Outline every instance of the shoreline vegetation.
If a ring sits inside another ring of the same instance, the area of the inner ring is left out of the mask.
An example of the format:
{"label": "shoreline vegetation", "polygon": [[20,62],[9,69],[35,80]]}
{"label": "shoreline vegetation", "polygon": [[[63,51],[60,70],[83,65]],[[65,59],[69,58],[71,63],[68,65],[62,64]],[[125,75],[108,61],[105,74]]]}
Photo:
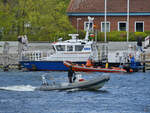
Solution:
{"label": "shoreline vegetation", "polygon": [[[0,41],[17,41],[17,37],[20,35],[27,35],[29,41],[38,41],[43,42],[41,41],[53,42],[62,37],[64,41],[71,38],[67,35],[69,34],[73,34],[77,32],[76,29],[71,24],[66,13],[66,10],[69,4],[70,0],[32,0],[28,1],[24,0],[12,0],[6,1],[8,0],[6,0],[0,1]],[[107,41],[126,41],[126,32],[122,32],[114,31],[112,32],[108,32],[107,35]],[[146,31],[144,32],[130,32],[129,35],[129,41],[136,41],[138,36],[142,37],[143,41],[146,36],[150,35],[150,31]],[[103,42],[104,40],[104,33],[99,30],[97,30],[97,41]],[[82,38],[81,39],[85,37],[85,31],[80,30],[79,33],[79,38]]]}
{"label": "shoreline vegetation", "polygon": [[30,42],[31,41],[46,41],[53,40],[53,37],[63,37],[70,33],[75,33],[76,30],[73,28],[69,21],[68,17],[66,13],[66,10],[70,1],[70,0],[21,0],[4,0],[0,1],[0,41],[16,41],[18,36],[23,35],[27,35]]}

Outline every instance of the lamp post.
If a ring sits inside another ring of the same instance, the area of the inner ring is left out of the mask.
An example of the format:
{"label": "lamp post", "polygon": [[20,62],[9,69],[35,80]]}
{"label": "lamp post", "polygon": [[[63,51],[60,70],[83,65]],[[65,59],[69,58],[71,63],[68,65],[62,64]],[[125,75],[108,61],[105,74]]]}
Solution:
{"label": "lamp post", "polygon": [[129,10],[130,4],[129,0],[127,0],[127,43],[129,39],[129,12],[130,8]]}
{"label": "lamp post", "polygon": [[77,18],[77,33],[78,35],[79,24],[79,20],[80,22],[81,18]]}
{"label": "lamp post", "polygon": [[104,18],[105,24],[104,22],[105,26],[104,24],[105,28],[105,43],[107,40],[107,35],[106,31],[107,33],[106,28],[107,30],[106,26],[107,16],[107,0],[105,0],[105,10],[104,8],[105,12],[105,17]]}

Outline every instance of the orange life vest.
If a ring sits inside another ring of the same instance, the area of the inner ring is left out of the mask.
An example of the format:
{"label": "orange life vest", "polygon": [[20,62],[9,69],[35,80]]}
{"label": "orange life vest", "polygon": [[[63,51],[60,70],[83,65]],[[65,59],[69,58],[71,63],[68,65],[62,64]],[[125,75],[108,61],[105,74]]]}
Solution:
{"label": "orange life vest", "polygon": [[88,59],[86,63],[87,68],[88,67],[92,66],[92,63],[90,59]]}

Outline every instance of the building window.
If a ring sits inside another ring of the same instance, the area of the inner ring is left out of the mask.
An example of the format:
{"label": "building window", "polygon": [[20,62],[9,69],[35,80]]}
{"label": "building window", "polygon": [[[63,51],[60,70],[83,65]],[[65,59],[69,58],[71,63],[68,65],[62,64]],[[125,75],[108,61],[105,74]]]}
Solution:
{"label": "building window", "polygon": [[[89,24],[87,20],[85,23],[84,21],[84,30],[87,31],[88,25]],[[93,23],[90,23],[90,29],[92,32],[93,28]]]}
{"label": "building window", "polygon": [[[101,32],[105,32],[105,22],[101,22]],[[110,32],[110,22],[106,22],[106,32]]]}
{"label": "building window", "polygon": [[142,21],[136,21],[135,24],[135,32],[144,32],[144,22]]}
{"label": "building window", "polygon": [[127,22],[125,21],[121,21],[123,22],[118,22],[118,31],[127,31]]}

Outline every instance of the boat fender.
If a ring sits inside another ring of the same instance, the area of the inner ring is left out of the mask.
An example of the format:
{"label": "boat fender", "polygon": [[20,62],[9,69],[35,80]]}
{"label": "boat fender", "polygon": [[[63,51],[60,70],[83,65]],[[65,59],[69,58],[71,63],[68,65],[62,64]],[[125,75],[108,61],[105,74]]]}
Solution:
{"label": "boat fender", "polygon": [[109,64],[108,65],[108,61],[105,66],[105,68],[108,68]]}

